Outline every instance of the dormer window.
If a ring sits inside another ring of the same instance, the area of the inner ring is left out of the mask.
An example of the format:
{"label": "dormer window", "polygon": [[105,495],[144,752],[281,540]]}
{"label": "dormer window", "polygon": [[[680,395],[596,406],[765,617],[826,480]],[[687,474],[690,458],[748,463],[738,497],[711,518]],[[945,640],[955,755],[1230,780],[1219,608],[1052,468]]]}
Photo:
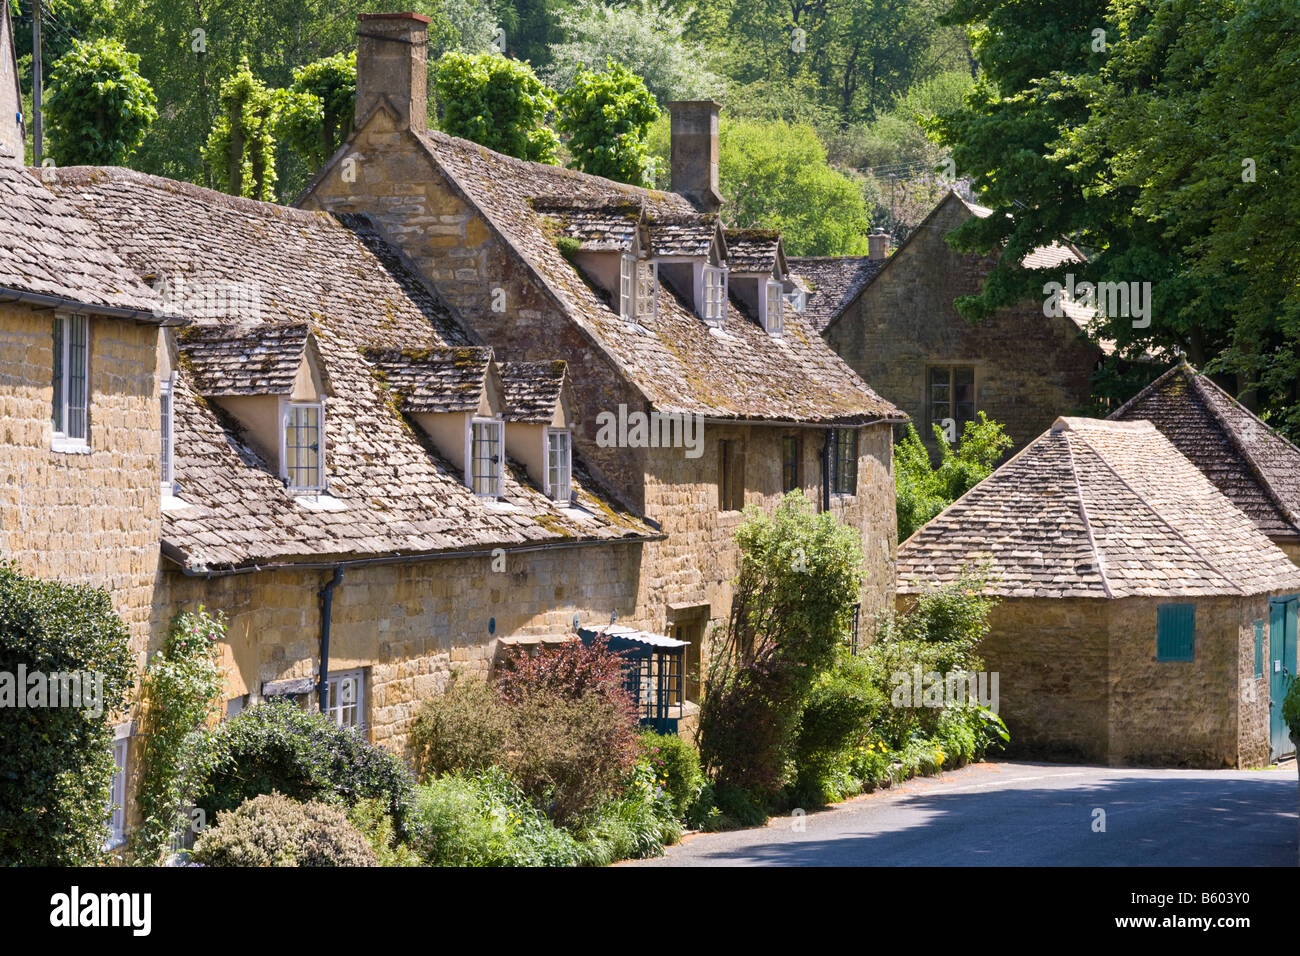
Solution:
{"label": "dormer window", "polygon": [[498,497],[502,494],[503,458],[503,435],[504,423],[497,419],[476,419],[471,424],[469,466],[467,475],[468,483],[476,495],[487,497]]}
{"label": "dormer window", "polygon": [[764,327],[769,334],[779,337],[783,331],[783,288],[781,282],[774,280],[769,280],[766,284],[766,292],[764,306]]}
{"label": "dormer window", "polygon": [[53,444],[55,449],[86,448],[88,436],[87,412],[88,400],[88,361],[89,355],[88,318],[83,315],[55,316],[53,323],[53,356],[52,395]]}
{"label": "dormer window", "polygon": [[657,313],[657,267],[653,261],[639,259],[634,255],[626,254],[620,257],[620,313],[626,321],[633,322],[648,318],[653,320]]}
{"label": "dormer window", "polygon": [[308,403],[286,402],[285,407],[282,451],[281,460],[284,464],[282,476],[289,491],[311,493],[323,491],[325,486],[324,475],[323,430],[324,407],[322,403]]}
{"label": "dormer window", "polygon": [[634,321],[636,317],[637,259],[631,255],[623,255],[620,259],[620,313],[625,320]]}
{"label": "dormer window", "polygon": [[571,477],[572,469],[571,446],[571,433],[567,430],[547,429],[547,494],[554,500],[560,502],[569,502],[571,494]]}
{"label": "dormer window", "polygon": [[701,317],[707,322],[722,322],[725,316],[727,277],[725,269],[706,265],[703,270],[703,293]]}

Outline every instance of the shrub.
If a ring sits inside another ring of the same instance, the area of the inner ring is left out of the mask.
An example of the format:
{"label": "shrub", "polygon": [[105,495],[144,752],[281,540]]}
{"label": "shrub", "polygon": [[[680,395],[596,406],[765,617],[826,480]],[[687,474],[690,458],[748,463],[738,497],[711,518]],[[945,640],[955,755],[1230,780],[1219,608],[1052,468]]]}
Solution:
{"label": "shrub", "polygon": [[933,426],[936,442],[942,455],[938,467],[931,465],[930,455],[913,426],[908,424],[904,438],[894,448],[898,538],[902,542],[990,474],[1001,456],[1013,443],[1001,424],[988,419],[984,412],[979,412],[977,420],[967,422],[954,452],[937,423]]}
{"label": "shrub", "polygon": [[415,768],[421,779],[440,776],[453,772],[482,770],[505,759],[511,721],[510,709],[500,698],[496,690],[481,680],[457,680],[444,693],[426,700],[412,727],[409,744]]}
{"label": "shrub", "polygon": [[684,819],[690,809],[700,797],[705,783],[698,752],[695,747],[675,734],[662,735],[652,731],[643,731],[640,737],[643,758],[653,772],[657,783],[667,794],[677,819]]}
{"label": "shrub", "polygon": [[375,854],[377,865],[384,867],[414,867],[424,865],[417,853],[398,838],[390,816],[385,810],[383,802],[375,797],[359,801],[349,812],[348,819],[363,835]]}
{"label": "shrub", "polygon": [[576,827],[579,844],[579,860],[583,865],[604,866],[621,859],[637,859],[660,855],[664,845],[677,842],[681,835],[680,819],[670,796],[658,785],[653,766],[647,762],[636,765],[630,784],[619,796],[602,804]]}
{"label": "shrub", "polygon": [[516,158],[554,164],[559,141],[555,132],[546,125],[547,116],[554,108],[554,93],[538,79],[529,64],[492,53],[471,54],[450,52],[441,56],[434,69],[434,85],[441,110],[440,127],[451,135],[465,138]]}
{"label": "shrub", "polygon": [[792,801],[799,806],[818,806],[835,800],[860,787],[860,778],[855,778],[849,771],[851,753],[868,739],[873,722],[885,704],[885,695],[871,682],[870,669],[857,659],[847,658],[834,669],[820,675],[808,697],[801,719],[795,754],[797,772]]}
{"label": "shrub", "polygon": [[1292,676],[1289,680],[1286,694],[1282,704],[1282,717],[1287,726],[1292,737],[1300,738],[1300,677]]}
{"label": "shrub", "polygon": [[91,672],[102,676],[98,697],[87,707],[15,707],[14,696],[28,688],[0,683],[0,777],[0,865],[73,866],[98,862],[107,833],[107,807],[114,768],[109,716],[122,710],[133,680],[127,630],[114,611],[106,590],[46,581],[23,575],[13,564],[0,564],[0,673],[15,675],[20,667],[46,675]]}
{"label": "shrub", "polygon": [[196,804],[211,817],[218,811],[231,810],[253,797],[277,791],[300,801],[317,800],[350,806],[367,797],[381,798],[401,835],[414,790],[410,773],[397,757],[371,744],[354,731],[339,727],[320,713],[304,711],[285,701],[271,701],[249,709],[201,736],[195,748],[211,753],[211,767],[196,786]]}
{"label": "shrub", "polygon": [[598,693],[627,708],[631,717],[635,717],[634,704],[625,685],[627,663],[623,657],[609,649],[607,638],[598,637],[589,644],[582,641],[569,641],[556,648],[543,648],[535,655],[518,653],[505,660],[496,681],[497,691],[506,702],[519,703],[531,694],[540,692],[557,694],[577,699],[590,692]]}
{"label": "shrub", "polygon": [[254,797],[241,804],[236,810],[221,813],[215,826],[202,833],[191,856],[194,862],[207,866],[291,867],[372,866],[376,864],[375,854],[363,835],[349,823],[341,809],[316,801],[302,803],[273,792]]}

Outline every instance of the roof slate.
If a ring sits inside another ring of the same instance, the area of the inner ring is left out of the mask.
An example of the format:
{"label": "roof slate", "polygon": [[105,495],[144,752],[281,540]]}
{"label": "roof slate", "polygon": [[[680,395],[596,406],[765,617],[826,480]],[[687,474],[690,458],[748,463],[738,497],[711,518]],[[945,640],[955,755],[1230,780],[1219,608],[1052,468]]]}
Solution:
{"label": "roof slate", "polygon": [[1246,514],[1274,541],[1300,541],[1300,449],[1277,433],[1191,365],[1182,360],[1109,417],[1115,420],[1149,419],[1215,486]]}
{"label": "roof slate", "polygon": [[780,247],[780,233],[773,230],[746,229],[742,230],[726,230],[724,234],[727,247],[729,268],[732,273],[770,273],[776,268],[778,251]]}
{"label": "roof slate", "polygon": [[501,377],[507,405],[504,420],[533,423],[549,423],[553,420],[556,408],[566,383],[567,363],[561,360],[541,363],[508,362],[501,365]]}
{"label": "roof slate", "polygon": [[682,257],[703,258],[707,256],[719,229],[719,216],[712,214],[695,214],[691,215],[665,215],[657,217],[649,223],[649,234],[652,254],[657,257]]}
{"label": "roof slate", "polygon": [[292,390],[295,378],[303,360],[310,328],[304,323],[287,323],[278,325],[247,326],[241,329],[224,326],[192,326],[179,337],[178,345],[183,361],[198,394],[206,396],[271,395],[288,395]]}
{"label": "roof slate", "polygon": [[579,241],[579,249],[583,251],[609,251],[626,252],[634,249],[638,229],[644,216],[641,203],[634,200],[622,199],[584,203],[552,197],[534,201],[533,205],[540,215],[559,219],[561,223],[560,236]]}
{"label": "roof slate", "polygon": [[1061,417],[1055,425],[899,546],[899,593],[918,594],[929,584],[956,581],[968,565],[989,562],[990,592],[1011,597],[1097,597],[1256,594],[1300,585],[1300,571],[1149,422],[1118,422]]}
{"label": "roof slate", "polygon": [[415,349],[369,348],[362,352],[372,364],[383,384],[397,396],[401,409],[408,413],[454,413],[473,412],[478,406],[492,360],[492,350],[484,347]]}
{"label": "roof slate", "polygon": [[842,311],[874,277],[886,260],[860,256],[827,257],[789,257],[787,261],[792,273],[803,280],[810,290],[804,315],[817,332],[822,332],[836,315]]}

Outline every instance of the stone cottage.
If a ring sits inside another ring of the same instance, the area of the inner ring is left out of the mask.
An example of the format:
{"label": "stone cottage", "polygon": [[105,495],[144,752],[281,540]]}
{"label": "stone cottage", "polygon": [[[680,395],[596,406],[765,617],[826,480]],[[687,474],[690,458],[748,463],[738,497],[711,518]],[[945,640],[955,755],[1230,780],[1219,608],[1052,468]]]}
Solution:
{"label": "stone cottage", "polygon": [[1195,464],[1218,489],[1254,521],[1257,527],[1300,566],[1300,450],[1184,360],[1179,362],[1109,417],[1114,420],[1149,420],[1180,452]]}
{"label": "stone cottage", "polygon": [[300,207],[364,215],[502,361],[567,361],[579,414],[574,439],[591,471],[633,510],[662,530],[663,539],[645,544],[635,603],[655,631],[687,639],[697,655],[710,625],[726,618],[737,556],[732,537],[745,504],[770,505],[794,487],[860,530],[868,559],[862,611],[879,609],[891,601],[894,554],[892,426],[905,418],[836,356],[802,314],[801,289],[790,274],[779,234],[728,230],[718,217],[716,102],[671,103],[673,193],[643,189],[558,167],[521,161],[429,128],[426,81],[427,19],[414,14],[362,14],[360,18],[355,129],[298,200]]}
{"label": "stone cottage", "polygon": [[1300,592],[1300,570],[1151,423],[1063,418],[899,547],[899,594],[902,604],[931,582],[954,581],[968,567],[987,564],[990,592],[1001,598],[982,649],[986,669],[999,675],[1001,715],[1008,725],[1014,753],[1111,764],[1256,767],[1293,748],[1278,727],[1278,687],[1264,645],[1290,648],[1285,667],[1295,673],[1296,594]]}
{"label": "stone cottage", "polygon": [[[954,299],[978,292],[996,259],[951,250],[945,236],[972,216],[987,217],[991,212],[951,191],[887,259],[882,237],[872,237],[883,246],[866,258],[795,260],[791,267],[814,287],[809,303],[814,324],[834,350],[887,399],[909,415],[922,438],[934,453],[932,423],[957,437],[979,411],[1004,425],[1017,450],[1043,431],[1059,415],[1080,413],[1090,405],[1091,375],[1103,355],[1103,345],[1092,342],[1083,330],[1092,314],[1077,303],[1065,303],[1065,316],[1048,317],[1040,300],[1001,310],[976,326],[968,322],[954,309]],[[1034,250],[1022,263],[1026,268],[1042,268],[1083,261],[1080,252],[1068,244],[1060,243]]]}

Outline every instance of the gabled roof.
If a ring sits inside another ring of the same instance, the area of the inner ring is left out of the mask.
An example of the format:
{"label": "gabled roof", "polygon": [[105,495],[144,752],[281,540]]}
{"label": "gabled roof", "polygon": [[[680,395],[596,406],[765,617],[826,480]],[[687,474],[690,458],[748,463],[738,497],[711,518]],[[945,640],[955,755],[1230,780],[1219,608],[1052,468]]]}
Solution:
{"label": "gabled roof", "polygon": [[651,333],[645,334],[619,316],[562,254],[541,215],[529,200],[555,201],[557,196],[582,204],[623,200],[641,202],[651,223],[662,217],[696,215],[688,201],[680,195],[635,187],[567,169],[522,161],[440,132],[428,131],[417,136],[430,159],[464,198],[482,213],[506,248],[513,251],[559,308],[585,335],[595,351],[606,356],[658,411],[698,413],[709,418],[837,423],[905,420],[905,415],[870,389],[801,317],[786,317],[783,340],[778,342],[731,304],[719,328],[711,328],[662,281],[657,315],[637,320]]}
{"label": "gabled roof", "polygon": [[591,202],[565,199],[561,197],[543,197],[533,201],[533,206],[539,214],[560,220],[561,226],[560,235],[578,241],[580,251],[607,251],[626,252],[635,248],[638,232],[644,220],[644,209],[639,201],[622,197]]}
{"label": "gabled roof", "polygon": [[810,291],[804,316],[817,331],[821,332],[857,295],[871,280],[884,264],[885,259],[872,259],[866,256],[821,256],[817,257],[788,257],[789,269],[795,276],[804,280]]}
{"label": "gabled roof", "polygon": [[[281,565],[370,559],[406,559],[469,551],[661,537],[654,528],[611,503],[577,461],[573,472],[579,508],[561,508],[527,480],[526,470],[507,462],[501,502],[489,503],[475,496],[456,469],[399,412],[362,350],[462,349],[474,342],[439,299],[382,240],[363,217],[341,217],[256,202],[126,170],[85,168],[51,170],[51,184],[87,216],[133,269],[183,277],[190,291],[236,281],[257,285],[260,299],[232,303],[239,334],[297,341],[296,326],[308,325],[334,394],[325,398],[324,433],[328,496],[294,497],[272,472],[239,422],[202,396],[182,362],[175,392],[174,466],[182,507],[170,503],[162,512],[163,553],[188,570],[202,573]],[[293,349],[267,348],[280,357]]]}
{"label": "gabled roof", "polygon": [[729,270],[734,274],[771,273],[777,270],[779,265],[782,274],[787,270],[779,231],[774,230],[754,229],[735,230],[726,230],[724,234],[727,246]]}
{"label": "gabled roof", "polygon": [[380,380],[396,396],[401,410],[410,413],[462,413],[475,411],[478,407],[493,362],[492,349],[484,347],[417,349],[381,348],[363,348],[363,354],[373,365]]}
{"label": "gabled roof", "polygon": [[310,345],[310,327],[303,322],[237,327],[214,325],[193,326],[182,333],[178,344],[182,359],[198,394],[209,397],[267,395],[287,395],[292,391],[296,376]]}
{"label": "gabled roof", "polygon": [[1015,597],[1089,597],[1242,595],[1300,586],[1300,571],[1149,422],[1119,422],[1061,417],[1055,425],[899,546],[899,592],[918,593],[928,584],[955,581],[967,566],[989,561],[992,593]]}
{"label": "gabled roof", "polygon": [[16,298],[24,294],[48,305],[63,304],[101,314],[118,315],[160,325],[167,317],[157,297],[106,243],[98,230],[69,203],[41,184],[4,145],[0,144],[0,281],[0,298]]}
{"label": "gabled roof", "polygon": [[649,233],[652,254],[657,257],[679,257],[702,258],[707,256],[715,239],[719,241],[721,254],[725,255],[727,248],[721,233],[720,221],[717,214],[660,215],[649,223]]}
{"label": "gabled roof", "polygon": [[1272,540],[1300,541],[1300,448],[1286,440],[1190,364],[1181,360],[1109,417],[1114,420],[1149,420]]}
{"label": "gabled roof", "polygon": [[507,407],[504,417],[507,421],[534,423],[549,423],[553,420],[557,405],[568,388],[567,363],[562,360],[541,363],[511,362],[502,363],[501,376]]}

